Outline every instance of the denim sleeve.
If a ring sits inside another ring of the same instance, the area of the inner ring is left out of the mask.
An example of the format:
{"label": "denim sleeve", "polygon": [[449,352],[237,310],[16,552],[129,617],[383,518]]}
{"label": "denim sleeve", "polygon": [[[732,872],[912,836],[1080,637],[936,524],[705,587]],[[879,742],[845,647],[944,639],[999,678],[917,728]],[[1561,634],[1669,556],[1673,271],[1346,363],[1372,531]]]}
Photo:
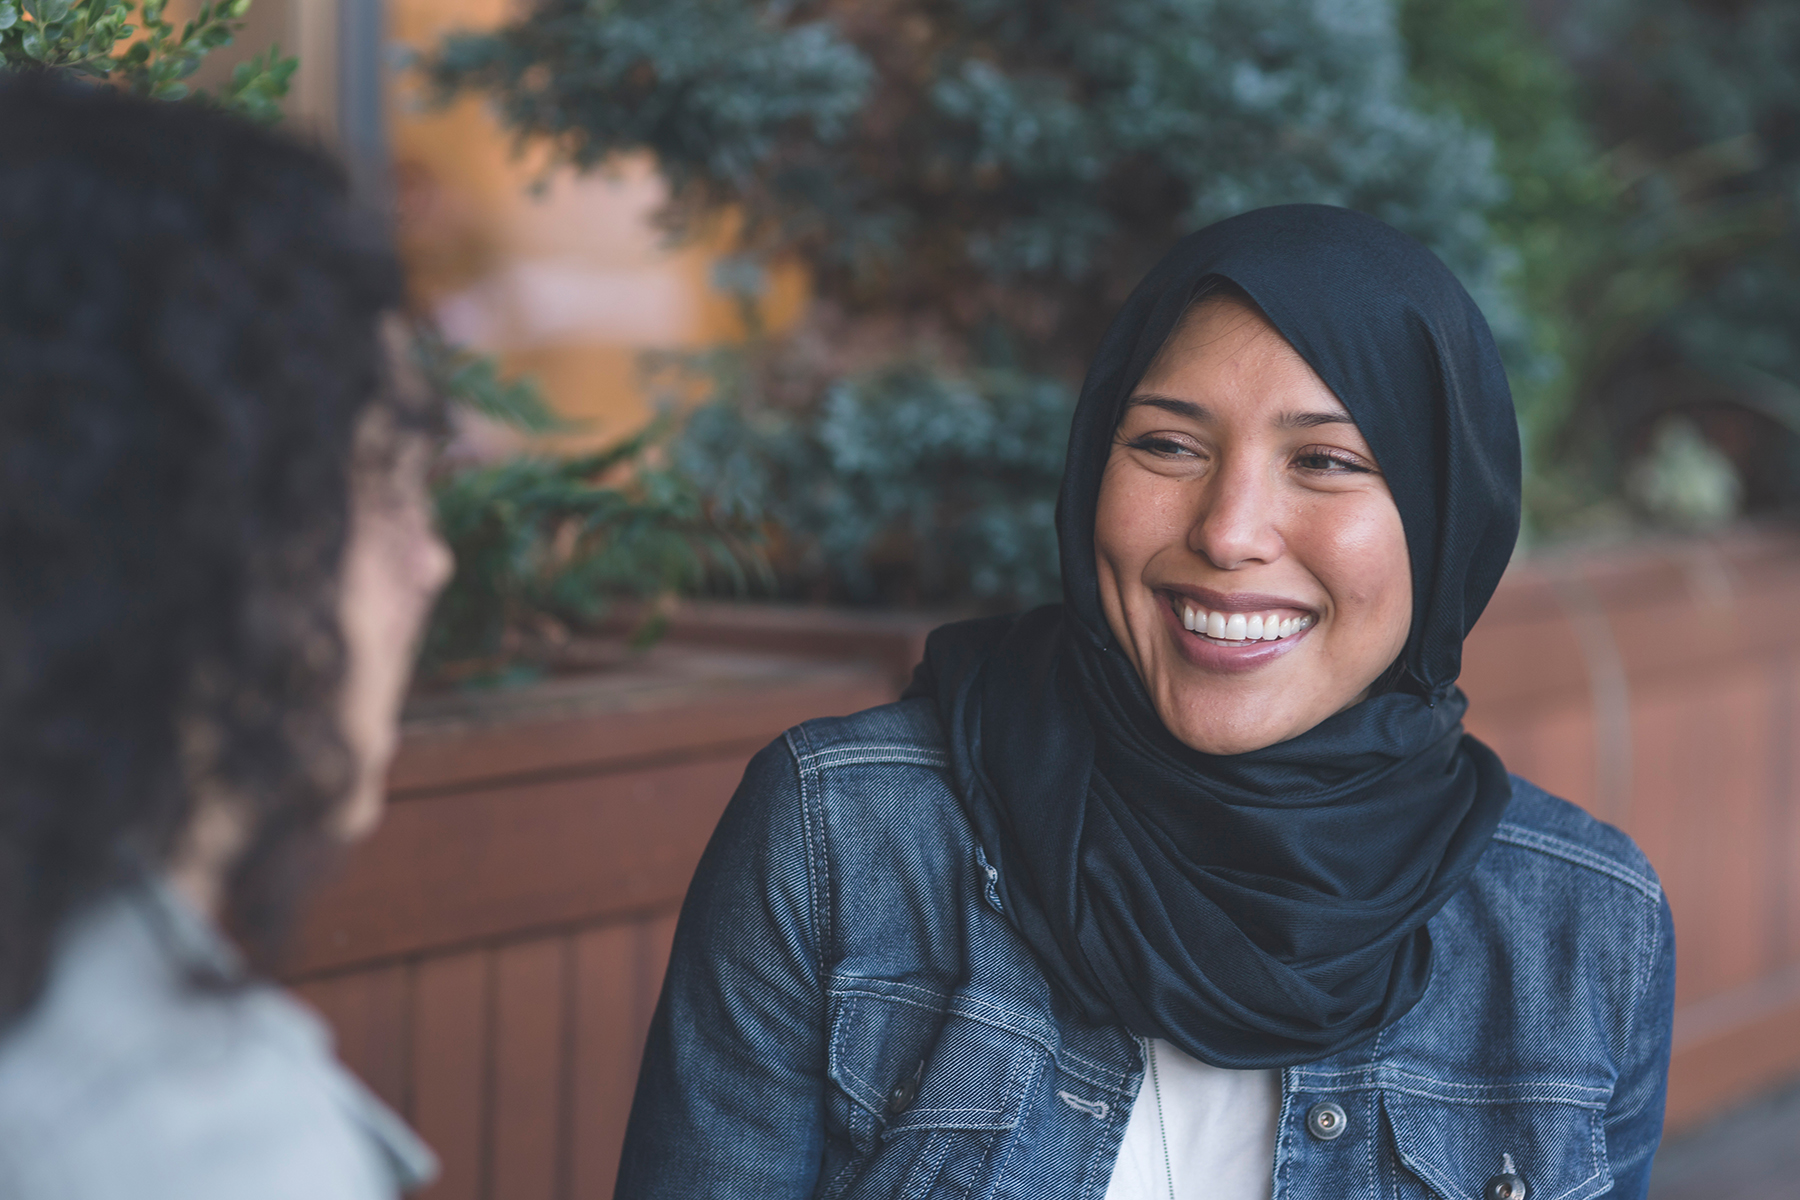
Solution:
{"label": "denim sleeve", "polygon": [[1605,1123],[1609,1158],[1614,1180],[1612,1196],[1622,1200],[1643,1200],[1648,1195],[1653,1157],[1661,1136],[1671,1047],[1675,976],[1675,951],[1672,915],[1665,895],[1661,900],[1653,929],[1654,943],[1647,949],[1646,985],[1630,1026],[1630,1040]]}
{"label": "denim sleeve", "polygon": [[812,1195],[823,1152],[823,1083],[826,1072],[812,852],[819,831],[807,821],[797,766],[785,740],[776,741],[753,758],[701,860],[681,912],[667,974],[649,1034],[622,1155],[615,1200],[757,1196],[768,1200]]}

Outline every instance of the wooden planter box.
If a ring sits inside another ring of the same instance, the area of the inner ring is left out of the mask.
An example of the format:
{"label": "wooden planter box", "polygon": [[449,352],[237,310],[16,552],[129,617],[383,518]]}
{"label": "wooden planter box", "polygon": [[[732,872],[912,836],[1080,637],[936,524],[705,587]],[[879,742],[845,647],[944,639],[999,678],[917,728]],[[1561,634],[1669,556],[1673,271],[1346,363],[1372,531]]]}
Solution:
{"label": "wooden planter box", "polygon": [[[697,605],[676,615],[667,643],[618,671],[479,699],[424,703],[409,719],[385,824],[311,913],[293,974],[299,990],[334,1021],[345,1060],[419,1127],[445,1160],[440,1200],[605,1200],[610,1191],[640,1048],[667,955],[675,913],[700,851],[750,755],[794,722],[886,702],[905,684],[932,617]],[[1680,952],[1669,1126],[1677,1130],[1800,1071],[1800,605],[1800,537],[1747,533],[1726,541],[1648,546],[1531,561],[1512,571],[1467,646],[1464,685],[1473,699],[1469,724],[1519,772],[1632,832],[1662,874],[1676,914]]]}
{"label": "wooden planter box", "polygon": [[667,645],[616,671],[477,699],[426,704],[410,720],[390,784],[390,808],[383,825],[309,914],[293,971],[298,991],[331,1018],[343,1058],[424,1134],[443,1160],[442,1180],[425,1193],[437,1200],[545,1200],[610,1196],[640,1050],[663,973],[676,912],[696,861],[749,757],[787,727],[813,716],[854,711],[889,700],[893,687],[885,671],[863,664]]}

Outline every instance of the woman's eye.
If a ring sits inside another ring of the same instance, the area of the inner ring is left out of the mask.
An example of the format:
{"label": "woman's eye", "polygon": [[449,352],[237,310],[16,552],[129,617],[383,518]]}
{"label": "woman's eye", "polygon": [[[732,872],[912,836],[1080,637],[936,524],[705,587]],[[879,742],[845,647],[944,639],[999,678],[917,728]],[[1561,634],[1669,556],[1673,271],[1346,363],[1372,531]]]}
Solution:
{"label": "woman's eye", "polygon": [[1129,439],[1126,444],[1132,448],[1165,457],[1191,457],[1196,455],[1196,448],[1188,442],[1169,435],[1152,433]]}
{"label": "woman's eye", "polygon": [[1345,453],[1322,449],[1303,450],[1295,459],[1295,465],[1304,470],[1326,472],[1373,473],[1371,468],[1359,460]]}

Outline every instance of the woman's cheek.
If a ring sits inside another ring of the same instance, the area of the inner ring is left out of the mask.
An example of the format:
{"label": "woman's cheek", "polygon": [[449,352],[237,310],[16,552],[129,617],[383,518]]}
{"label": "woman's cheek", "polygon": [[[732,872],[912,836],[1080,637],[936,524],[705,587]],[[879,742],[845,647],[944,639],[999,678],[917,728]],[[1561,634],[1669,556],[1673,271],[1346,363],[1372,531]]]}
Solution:
{"label": "woman's cheek", "polygon": [[1403,641],[1411,613],[1410,561],[1402,525],[1390,498],[1377,494],[1347,513],[1341,508],[1328,519],[1314,521],[1309,557],[1313,572],[1331,598],[1338,622],[1371,638]]}

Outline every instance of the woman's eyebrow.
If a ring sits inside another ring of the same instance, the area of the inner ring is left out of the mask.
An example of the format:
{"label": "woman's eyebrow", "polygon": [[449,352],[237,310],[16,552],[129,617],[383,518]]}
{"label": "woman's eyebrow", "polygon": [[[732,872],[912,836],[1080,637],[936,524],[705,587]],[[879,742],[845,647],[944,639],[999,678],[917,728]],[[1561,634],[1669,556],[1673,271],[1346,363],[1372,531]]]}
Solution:
{"label": "woman's eyebrow", "polygon": [[1278,427],[1293,429],[1309,429],[1331,424],[1344,424],[1355,425],[1355,421],[1347,412],[1337,411],[1311,410],[1313,411],[1290,411],[1278,417],[1276,423]]}
{"label": "woman's eyebrow", "polygon": [[1214,416],[1211,410],[1197,403],[1158,393],[1135,393],[1127,400],[1127,408],[1143,406],[1154,407],[1201,422],[1211,421]]}
{"label": "woman's eyebrow", "polygon": [[[1208,422],[1214,419],[1213,411],[1198,403],[1158,393],[1135,393],[1127,400],[1127,408],[1145,406],[1158,408],[1199,422]],[[1310,429],[1332,424],[1356,425],[1354,419],[1345,411],[1307,410],[1286,412],[1276,418],[1276,426],[1288,429]]]}

